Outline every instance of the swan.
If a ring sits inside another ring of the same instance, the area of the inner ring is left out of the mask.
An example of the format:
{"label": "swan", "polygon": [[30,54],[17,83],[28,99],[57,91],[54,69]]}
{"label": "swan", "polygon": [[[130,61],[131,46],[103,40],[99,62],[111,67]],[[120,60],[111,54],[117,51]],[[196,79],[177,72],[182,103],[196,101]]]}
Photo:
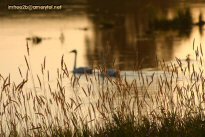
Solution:
{"label": "swan", "polygon": [[74,60],[74,64],[73,73],[78,74],[92,74],[93,70],[92,68],[86,67],[80,67],[76,68],[77,58],[77,50],[73,49],[75,50],[70,51],[70,53],[74,53],[75,55]]}
{"label": "swan", "polygon": [[[104,67],[102,67],[101,75],[102,77],[106,76],[113,77],[120,77],[120,71],[116,69],[110,68],[108,69]],[[107,66],[104,64],[106,64],[106,60],[104,55],[102,53],[102,58],[103,66]]]}
{"label": "swan", "polygon": [[114,77],[120,77],[120,71],[116,69],[105,69],[105,70],[101,72],[101,76],[105,76]]}
{"label": "swan", "polygon": [[119,70],[113,69],[108,69],[106,72],[107,75],[111,77],[119,77],[120,75],[120,74]]}

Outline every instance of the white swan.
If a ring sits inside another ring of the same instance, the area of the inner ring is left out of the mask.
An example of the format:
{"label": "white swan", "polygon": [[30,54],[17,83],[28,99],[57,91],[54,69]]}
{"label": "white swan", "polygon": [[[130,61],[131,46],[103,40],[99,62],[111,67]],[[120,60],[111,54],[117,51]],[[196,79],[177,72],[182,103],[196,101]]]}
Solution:
{"label": "white swan", "polygon": [[74,60],[74,64],[73,73],[78,74],[92,74],[93,70],[92,68],[86,67],[82,67],[76,68],[77,60],[77,50],[73,50],[71,51],[70,52],[70,53],[74,53],[75,55]]}
{"label": "white swan", "polygon": [[114,77],[120,77],[120,71],[116,69],[105,69],[105,70],[101,72],[101,76],[105,76]]}
{"label": "white swan", "polygon": [[[103,76],[116,77],[120,77],[120,71],[116,69],[110,68],[108,69],[104,67],[103,68],[101,72],[101,76],[105,77]],[[102,55],[102,58],[103,66],[106,66],[106,60],[104,55]]]}

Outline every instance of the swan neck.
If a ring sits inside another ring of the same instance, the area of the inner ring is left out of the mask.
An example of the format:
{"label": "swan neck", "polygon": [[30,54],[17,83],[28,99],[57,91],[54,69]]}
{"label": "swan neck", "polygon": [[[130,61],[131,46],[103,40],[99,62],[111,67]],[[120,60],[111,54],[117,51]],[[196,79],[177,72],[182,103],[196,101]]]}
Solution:
{"label": "swan neck", "polygon": [[76,68],[77,60],[77,53],[75,53],[74,62],[74,66],[73,70],[77,69]]}

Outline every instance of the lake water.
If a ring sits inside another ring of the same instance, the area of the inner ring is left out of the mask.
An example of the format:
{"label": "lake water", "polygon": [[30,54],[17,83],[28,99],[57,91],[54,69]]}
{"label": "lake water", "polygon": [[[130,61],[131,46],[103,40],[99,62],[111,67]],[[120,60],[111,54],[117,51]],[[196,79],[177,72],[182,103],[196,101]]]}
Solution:
{"label": "lake water", "polygon": [[161,60],[171,61],[176,57],[183,59],[189,54],[193,55],[192,45],[194,38],[196,45],[202,44],[204,47],[204,43],[203,27],[195,26],[194,25],[184,30],[172,28],[166,30],[159,28],[154,28],[150,24],[155,20],[159,18],[171,19],[177,16],[178,11],[188,9],[191,15],[193,23],[197,22],[200,14],[205,15],[205,3],[191,3],[175,2],[177,3],[169,4],[161,3],[160,5],[154,4],[144,4],[136,3],[135,6],[127,4],[126,6],[119,5],[114,7],[105,6],[100,4],[64,6],[64,10],[56,13],[44,12],[31,13],[27,12],[24,14],[21,12],[13,11],[6,14],[2,13],[0,24],[0,40],[1,38],[0,51],[1,65],[0,70],[1,74],[5,76],[11,73],[13,78],[17,79],[20,77],[18,68],[22,69],[22,71],[26,71],[26,63],[23,56],[26,55],[26,38],[31,38],[36,36],[42,38],[42,42],[33,42],[29,39],[28,43],[30,50],[30,61],[34,73],[39,73],[45,56],[47,68],[56,75],[56,71],[60,66],[61,57],[63,54],[69,70],[72,70],[74,61],[74,56],[68,52],[73,49],[78,50],[77,66],[89,66],[94,67],[104,65],[109,68],[113,67],[121,70],[122,71],[129,71],[135,69],[153,69],[157,68],[156,57]]}

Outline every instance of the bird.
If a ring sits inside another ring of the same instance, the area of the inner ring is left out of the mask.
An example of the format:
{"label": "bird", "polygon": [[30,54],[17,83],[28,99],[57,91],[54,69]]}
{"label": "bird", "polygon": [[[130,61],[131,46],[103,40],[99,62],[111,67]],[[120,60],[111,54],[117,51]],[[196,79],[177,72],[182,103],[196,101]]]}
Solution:
{"label": "bird", "polygon": [[30,41],[35,45],[39,44],[44,40],[48,40],[52,38],[50,37],[44,37],[36,36],[32,36],[30,37],[26,37],[27,42],[28,41]]}
{"label": "bird", "polygon": [[120,71],[116,69],[111,68],[109,69],[105,69],[101,71],[101,75],[102,77],[106,76],[111,77],[120,77]]}
{"label": "bird", "polygon": [[[108,68],[108,70],[106,67],[102,67],[101,74],[102,77],[106,76],[113,77],[120,77],[120,71],[116,69],[112,68]],[[105,57],[106,56],[102,54],[101,56],[103,57],[101,57],[103,64],[103,66],[106,66],[107,62],[106,64],[107,61]]]}
{"label": "bird", "polygon": [[190,73],[190,66],[191,58],[190,60],[190,55],[189,53],[186,57],[186,60],[185,61],[187,62],[187,66]]}
{"label": "bird", "polygon": [[198,25],[196,26],[203,27],[201,26],[205,25],[205,21],[203,19],[203,14],[201,12],[199,15],[199,20],[198,18],[199,21],[193,25]]}
{"label": "bird", "polygon": [[77,61],[77,50],[73,49],[75,50],[70,51],[70,53],[74,53],[75,54],[74,61],[73,73],[76,74],[92,74],[93,73],[93,69],[89,67],[77,67],[79,68],[76,67]]}
{"label": "bird", "polygon": [[120,75],[120,74],[119,70],[113,69],[108,69],[105,71],[107,76],[114,77],[119,77]]}
{"label": "bird", "polygon": [[26,40],[28,40],[32,41],[33,44],[38,44],[42,42],[43,38],[36,36],[32,36],[34,37],[27,37]]}

